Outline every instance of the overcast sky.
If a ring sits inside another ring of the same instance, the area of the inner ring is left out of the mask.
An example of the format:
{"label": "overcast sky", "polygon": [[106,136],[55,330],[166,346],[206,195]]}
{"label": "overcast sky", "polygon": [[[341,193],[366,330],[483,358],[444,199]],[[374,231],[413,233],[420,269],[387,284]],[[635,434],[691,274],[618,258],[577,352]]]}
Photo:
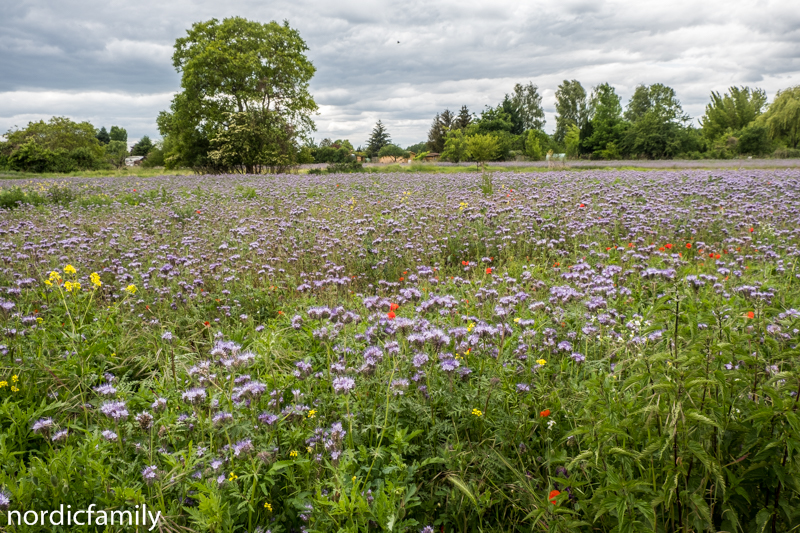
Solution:
{"label": "overcast sky", "polygon": [[792,8],[793,1],[642,1],[560,0],[556,2],[463,0],[391,2],[368,0],[271,0],[188,1],[184,0],[1,0],[0,5],[0,132],[57,114],[103,126],[119,125],[128,129],[130,142],[144,135],[159,138],[155,122],[158,112],[167,108],[180,80],[171,63],[172,45],[194,22],[237,15],[264,22],[288,20],[308,43],[308,55],[318,70],[310,87],[320,109],[315,138],[349,138],[354,145],[364,144],[374,123],[381,118],[395,142],[404,146],[424,140],[434,114],[446,108],[457,110],[465,103],[474,113],[499,102],[515,83],[532,81],[541,89],[549,133],[555,128],[554,91],[563,79],[578,79],[586,89],[605,81],[613,85],[626,104],[636,85],[660,82],[674,87],[687,113],[696,118],[702,115],[711,90],[723,91],[732,84],[763,87],[772,101],[776,91],[800,83],[800,9]]}

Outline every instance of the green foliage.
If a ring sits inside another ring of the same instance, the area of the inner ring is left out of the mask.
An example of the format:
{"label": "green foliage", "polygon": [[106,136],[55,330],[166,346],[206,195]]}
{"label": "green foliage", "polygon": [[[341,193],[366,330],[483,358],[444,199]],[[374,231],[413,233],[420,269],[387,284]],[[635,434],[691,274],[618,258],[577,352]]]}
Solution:
{"label": "green foliage", "polygon": [[[308,91],[308,83],[316,70],[305,55],[307,48],[297,31],[284,24],[273,22],[264,24],[236,17],[219,21],[215,19],[194,24],[185,37],[176,40],[173,64],[180,74],[182,91],[173,98],[170,111],[159,114],[158,123],[162,136],[174,139],[165,158],[168,167],[187,166],[203,171],[221,170],[220,165],[253,173],[257,167],[279,167],[292,162],[298,149],[296,140],[314,128],[310,115],[318,108]],[[243,147],[243,142],[253,141],[255,146]],[[255,128],[250,133],[242,132],[243,127]],[[236,130],[226,135],[229,124]],[[218,135],[225,137],[213,144]]]}
{"label": "green foliage", "polygon": [[684,123],[688,120],[672,88],[659,84],[654,84],[649,86],[641,85],[637,87],[629,102],[624,116],[631,123],[622,141],[622,147],[626,152],[652,159],[673,157],[682,151],[682,138],[685,132]]}
{"label": "green foliage", "polygon": [[125,166],[125,160],[128,156],[128,150],[127,145],[125,142],[117,140],[112,140],[109,144],[105,146],[105,154],[107,162],[117,169],[121,168]]}
{"label": "green foliage", "polygon": [[772,144],[769,138],[769,132],[765,126],[756,124],[751,124],[743,128],[739,134],[738,140],[736,148],[738,152],[742,154],[753,155],[763,155],[769,153],[772,148]]}
{"label": "green foliage", "polygon": [[369,157],[376,157],[381,148],[391,143],[391,138],[385,127],[379,119],[372,131],[368,144],[367,149],[365,150]]}
{"label": "green foliage", "polygon": [[535,130],[530,130],[527,135],[525,150],[525,155],[533,161],[541,161],[544,157],[544,152],[537,134]]}
{"label": "green foliage", "polygon": [[350,173],[359,172],[363,171],[363,163],[358,162],[354,159],[349,160],[344,162],[332,163],[327,166],[327,173]]}
{"label": "green foliage", "polygon": [[514,128],[514,124],[512,120],[512,116],[504,110],[502,104],[496,108],[488,106],[481,113],[480,117],[475,123],[477,132],[481,134],[485,134],[497,132],[511,132]]}
{"label": "green foliage", "polygon": [[570,124],[567,129],[567,131],[564,139],[566,147],[566,153],[568,157],[575,157],[578,155],[580,140],[580,128],[575,124]]}
{"label": "green foliage", "polygon": [[127,145],[127,139],[128,137],[126,129],[118,126],[112,126],[109,132],[109,137],[110,141],[116,141],[124,143]]}
{"label": "green foliage", "polygon": [[155,147],[150,138],[146,135],[140,139],[140,141],[133,145],[130,152],[131,156],[142,156],[147,157],[150,153]]}
{"label": "green foliage", "polygon": [[780,142],[791,148],[800,148],[800,85],[777,92],[774,100],[764,114],[759,117],[759,124],[766,127],[772,140]]}
{"label": "green foliage", "polygon": [[711,101],[706,107],[705,114],[700,120],[704,136],[710,140],[716,140],[726,132],[739,131],[751,124],[762,113],[767,101],[766,94],[763,89],[732,86],[723,96],[713,90],[711,94]]}
{"label": "green foliage", "polygon": [[443,151],[441,155],[442,159],[448,161],[456,163],[466,160],[468,156],[467,138],[462,129],[454,129],[448,132]]}
{"label": "green foliage", "polygon": [[576,125],[580,130],[584,127],[588,120],[588,111],[586,99],[586,92],[578,80],[564,80],[558,87],[555,94],[556,98],[556,126],[554,137],[557,142],[563,142],[567,134],[570,125]]}
{"label": "green foliage", "polygon": [[455,121],[458,119],[447,109],[440,114],[437,114],[434,118],[428,133],[427,147],[429,151],[437,153],[443,152],[444,148],[445,139],[449,131],[455,127]]}
{"label": "green foliage", "polygon": [[208,156],[209,161],[216,169],[249,174],[282,171],[296,162],[293,132],[290,124],[282,122],[282,118],[279,114],[268,111],[251,110],[227,114],[227,119],[212,139]]}
{"label": "green foliage", "polygon": [[524,131],[533,130],[543,130],[546,122],[544,112],[541,104],[542,98],[538,91],[538,86],[530,82],[525,85],[519,83],[515,84],[513,91],[509,99],[511,105],[516,112],[519,118],[521,128],[518,134],[522,134]]}
{"label": "green foliage", "polygon": [[392,144],[384,145],[378,152],[378,157],[391,157],[395,163],[398,158],[408,159],[409,155],[409,152],[396,145]]}
{"label": "green foliage", "polygon": [[455,120],[453,127],[459,129],[464,130],[473,122],[473,118],[469,111],[467,106],[463,105],[460,110],[458,115]]}
{"label": "green foliage", "polygon": [[98,132],[96,136],[96,137],[100,144],[105,145],[107,145],[111,140],[110,136],[105,127],[104,125]]}
{"label": "green foliage", "polygon": [[407,147],[406,149],[408,152],[412,152],[416,154],[420,154],[422,152],[427,150],[427,142],[420,142],[415,144],[414,144]]}
{"label": "green foliage", "polygon": [[581,152],[592,154],[592,158],[603,159],[617,159],[621,158],[619,146],[623,138],[628,125],[622,118],[622,109],[619,97],[614,88],[607,83],[603,83],[593,89],[589,102],[589,109],[591,133],[581,140]]}
{"label": "green foliage", "polygon": [[499,144],[496,136],[489,134],[475,134],[466,138],[466,143],[467,153],[470,159],[482,166],[487,162],[495,159],[499,151]]}

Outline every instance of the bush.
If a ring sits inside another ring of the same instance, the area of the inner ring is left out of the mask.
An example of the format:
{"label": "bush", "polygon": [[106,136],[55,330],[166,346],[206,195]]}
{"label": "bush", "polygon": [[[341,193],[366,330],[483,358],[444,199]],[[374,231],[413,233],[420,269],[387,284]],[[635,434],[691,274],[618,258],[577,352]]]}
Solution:
{"label": "bush", "polygon": [[359,172],[363,171],[363,164],[354,160],[351,160],[346,162],[329,164],[326,169],[328,173],[348,173]]}
{"label": "bush", "polygon": [[800,158],[800,149],[787,148],[783,147],[775,150],[772,155],[773,158]]}

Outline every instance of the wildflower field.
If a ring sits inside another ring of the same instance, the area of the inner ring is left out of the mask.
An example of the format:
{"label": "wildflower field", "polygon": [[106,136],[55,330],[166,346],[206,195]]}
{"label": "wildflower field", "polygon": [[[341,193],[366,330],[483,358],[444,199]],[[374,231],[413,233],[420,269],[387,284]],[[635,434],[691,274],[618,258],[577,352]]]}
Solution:
{"label": "wildflower field", "polygon": [[[797,406],[800,383],[800,170],[796,169],[503,173],[217,176],[9,181],[0,185],[0,504],[0,526],[10,511],[76,508],[125,509],[144,504],[163,513],[157,529],[166,532],[318,532],[341,531],[443,532],[502,531],[596,532],[784,532],[800,530],[800,423]],[[123,531],[111,526],[85,526],[88,531]],[[47,526],[40,531],[77,531],[76,527]],[[9,526],[7,531],[35,531],[34,527]]]}

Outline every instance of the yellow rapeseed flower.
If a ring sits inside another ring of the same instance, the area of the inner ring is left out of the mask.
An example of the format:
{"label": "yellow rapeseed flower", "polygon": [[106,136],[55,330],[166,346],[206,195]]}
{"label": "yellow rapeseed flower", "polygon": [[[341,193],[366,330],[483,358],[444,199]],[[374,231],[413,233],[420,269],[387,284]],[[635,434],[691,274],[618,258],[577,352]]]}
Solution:
{"label": "yellow rapeseed flower", "polygon": [[289,455],[290,457],[295,458],[298,456],[298,452],[294,450],[292,450]]}
{"label": "yellow rapeseed flower", "polygon": [[12,376],[12,382],[15,383],[19,381],[18,374],[17,376],[16,374]]}
{"label": "yellow rapeseed flower", "polygon": [[137,288],[135,285],[131,284],[125,288],[125,291],[132,295],[133,295],[137,292]]}
{"label": "yellow rapeseed flower", "polygon": [[472,415],[476,416],[477,417],[481,417],[483,413],[482,412],[482,411],[476,408],[475,407],[472,411]]}
{"label": "yellow rapeseed flower", "polygon": [[97,287],[101,287],[102,283],[99,276],[96,272],[94,272],[90,274],[90,279],[93,284]]}
{"label": "yellow rapeseed flower", "polygon": [[535,362],[538,364],[543,366],[548,362],[544,359],[539,359]]}
{"label": "yellow rapeseed flower", "polygon": [[313,410],[309,410],[308,414],[308,418],[314,418],[317,412],[318,411],[311,409]]}
{"label": "yellow rapeseed flower", "polygon": [[0,381],[0,388],[4,388],[4,387],[8,386],[8,382],[6,381]]}
{"label": "yellow rapeseed flower", "polygon": [[12,386],[11,389],[12,392],[18,392],[20,389],[18,387],[14,386]]}
{"label": "yellow rapeseed flower", "polygon": [[264,504],[264,508],[268,510],[270,512],[272,512],[273,509],[270,503],[266,502]]}
{"label": "yellow rapeseed flower", "polygon": [[73,265],[67,264],[64,268],[64,272],[68,274],[76,274],[76,270]]}

